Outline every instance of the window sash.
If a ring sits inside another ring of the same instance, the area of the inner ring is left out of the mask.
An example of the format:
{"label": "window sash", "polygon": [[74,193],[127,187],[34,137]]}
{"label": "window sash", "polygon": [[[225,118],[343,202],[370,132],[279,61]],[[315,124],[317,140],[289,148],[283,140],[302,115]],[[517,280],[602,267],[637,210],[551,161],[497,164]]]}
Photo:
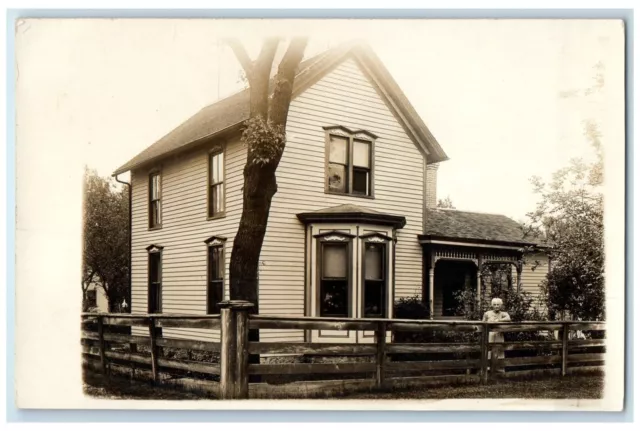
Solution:
{"label": "window sash", "polygon": [[[366,168],[356,167],[354,166],[353,170],[354,174],[353,173],[352,193],[357,195],[361,195],[370,196],[370,192],[371,186],[370,188],[371,180],[370,169]],[[355,186],[357,176],[356,173],[365,173],[365,187],[364,191],[356,190],[356,184]]]}
{"label": "window sash", "polygon": [[[364,280],[363,293],[363,300],[364,302],[363,307],[364,311],[363,313],[364,317],[386,317],[387,313],[386,299],[387,293],[386,280]],[[368,304],[378,304],[378,312],[374,311],[368,310]]]}
{"label": "window sash", "polygon": [[208,274],[207,277],[207,314],[219,314],[220,310],[218,303],[224,299],[224,269],[225,265],[224,258],[224,251],[223,246],[208,246],[207,269]]}
{"label": "window sash", "polygon": [[223,301],[224,297],[224,280],[209,280],[207,288],[207,314],[220,314],[220,308],[218,304]]}
{"label": "window sash", "polygon": [[224,210],[224,183],[219,183],[210,186],[209,191],[209,216],[211,217],[223,212]]}
{"label": "window sash", "polygon": [[[351,313],[351,285],[350,281],[351,261],[349,243],[324,243],[320,242],[319,265],[319,281],[317,299],[318,297],[318,315],[322,317],[350,317]],[[346,262],[344,262],[344,276],[334,276],[326,275],[327,271],[325,257],[325,251],[329,248],[338,248],[343,246],[343,255]],[[342,304],[338,307],[345,312],[331,312],[326,309],[326,298],[331,292],[335,295],[342,298]]]}
{"label": "window sash", "polygon": [[[372,176],[373,154],[373,141],[357,139],[352,136],[346,137],[329,133],[327,145],[326,172],[326,188],[329,192],[355,195],[360,196],[372,196],[372,184],[373,180]],[[344,167],[344,175],[342,187],[338,188],[332,186],[331,180],[332,176],[331,172],[333,167],[338,167],[340,166]],[[336,158],[332,152],[332,143],[338,140],[343,140],[346,144],[346,153],[343,161],[341,157]],[[365,191],[355,190],[354,182],[357,172],[365,173],[366,177]],[[362,152],[357,152],[356,146],[361,150],[366,144],[367,148],[366,157],[363,157]]]}
{"label": "window sash", "polygon": [[224,152],[220,152],[212,153],[209,158],[209,176],[208,180],[209,188],[208,216],[212,217],[224,212],[224,185],[225,175]]}
{"label": "window sash", "polygon": [[[388,313],[388,306],[387,302],[388,292],[388,282],[387,278],[388,270],[387,263],[388,249],[388,244],[384,243],[365,243],[364,248],[362,287],[363,291],[362,296],[362,308],[364,317],[386,317]],[[377,304],[378,311],[376,312],[369,310],[371,304]],[[379,268],[371,269],[369,265],[379,265]]]}
{"label": "window sash", "polygon": [[157,227],[161,225],[161,190],[160,173],[154,173],[150,175],[149,184],[149,227],[152,228]]}
{"label": "window sash", "polygon": [[154,252],[149,253],[148,264],[148,313],[160,313],[162,310],[162,283],[161,252]]}
{"label": "window sash", "polygon": [[148,314],[158,313],[162,313],[162,284],[159,282],[155,283],[150,283],[148,295],[149,295],[148,302]]}

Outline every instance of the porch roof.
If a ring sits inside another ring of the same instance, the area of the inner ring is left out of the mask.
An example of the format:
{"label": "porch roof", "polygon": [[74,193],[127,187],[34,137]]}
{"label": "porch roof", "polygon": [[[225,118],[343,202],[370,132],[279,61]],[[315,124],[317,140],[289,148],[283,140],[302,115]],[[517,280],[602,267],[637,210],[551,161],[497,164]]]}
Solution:
{"label": "porch roof", "polygon": [[406,220],[404,216],[400,216],[382,213],[371,209],[352,204],[345,204],[309,212],[297,214],[298,219],[304,223],[317,222],[356,222],[376,224],[389,225],[397,228],[401,228],[405,226]]}
{"label": "porch roof", "polygon": [[456,241],[469,243],[488,244],[508,246],[541,246],[543,241],[535,237],[527,236],[521,224],[503,215],[497,214],[480,213],[438,208],[439,209],[426,209],[425,232],[419,236],[420,242],[425,242],[441,240]]}

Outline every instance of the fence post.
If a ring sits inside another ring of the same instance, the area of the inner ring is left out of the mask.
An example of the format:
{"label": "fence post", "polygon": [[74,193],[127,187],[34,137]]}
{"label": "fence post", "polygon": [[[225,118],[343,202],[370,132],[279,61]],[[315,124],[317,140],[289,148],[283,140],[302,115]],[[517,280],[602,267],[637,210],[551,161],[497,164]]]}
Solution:
{"label": "fence post", "polygon": [[249,310],[255,305],[246,301],[235,301],[231,308],[236,315],[236,335],[237,341],[236,352],[236,388],[235,393],[236,399],[247,399],[249,394],[248,388],[249,376]]}
{"label": "fence post", "polygon": [[481,334],[480,365],[480,375],[482,383],[487,383],[488,377],[487,363],[488,361],[488,323],[481,323]]}
{"label": "fence post", "polygon": [[153,382],[156,383],[158,380],[158,350],[156,342],[156,333],[155,320],[152,316],[149,320],[150,349],[151,355],[151,362]]}
{"label": "fence post", "polygon": [[565,322],[563,322],[562,331],[563,331],[562,338],[562,364],[561,375],[564,377],[566,374],[567,369],[568,351],[569,327],[569,325]]}
{"label": "fence post", "polygon": [[381,389],[385,387],[385,375],[386,353],[386,322],[379,322],[377,329],[375,333],[377,349],[376,347],[376,388]]}
{"label": "fence post", "polygon": [[221,399],[235,399],[248,397],[248,363],[249,349],[248,333],[249,329],[248,312],[253,306],[252,302],[232,300],[218,303],[221,310],[221,348],[220,363],[221,367],[220,382]]}
{"label": "fence post", "polygon": [[103,316],[98,316],[98,324],[99,346],[100,352],[101,372],[104,379],[108,379],[107,368],[107,363],[105,351],[106,349],[104,337],[104,327]]}

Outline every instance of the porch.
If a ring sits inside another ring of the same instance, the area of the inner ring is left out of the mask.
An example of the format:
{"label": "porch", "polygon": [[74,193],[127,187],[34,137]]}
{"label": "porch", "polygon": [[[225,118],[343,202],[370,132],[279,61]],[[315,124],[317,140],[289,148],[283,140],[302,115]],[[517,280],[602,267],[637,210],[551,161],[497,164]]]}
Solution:
{"label": "porch", "polygon": [[[423,281],[423,298],[429,307],[431,319],[453,319],[462,317],[465,302],[468,308],[489,300],[504,289],[514,289],[519,292],[523,289],[523,272],[525,251],[543,247],[542,240],[527,234],[519,223],[503,215],[470,212],[447,209],[428,209],[425,216],[425,233],[417,237],[423,249],[424,274]],[[534,280],[527,280],[527,290],[535,292],[538,287]]]}
{"label": "porch", "polygon": [[503,289],[515,289],[520,292],[522,273],[522,259],[523,253],[517,250],[506,250],[486,249],[464,246],[455,246],[429,243],[423,245],[425,260],[425,283],[423,297],[429,306],[430,315],[434,319],[458,319],[464,317],[464,303],[486,301]]}

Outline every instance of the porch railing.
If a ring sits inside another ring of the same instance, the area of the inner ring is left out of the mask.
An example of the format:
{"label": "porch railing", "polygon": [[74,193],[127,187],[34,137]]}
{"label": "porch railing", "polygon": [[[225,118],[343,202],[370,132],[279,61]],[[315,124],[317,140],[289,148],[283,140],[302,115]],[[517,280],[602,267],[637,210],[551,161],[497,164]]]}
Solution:
{"label": "porch railing", "polygon": [[[320,394],[356,389],[383,389],[411,385],[466,382],[482,384],[495,377],[528,376],[539,374],[555,374],[561,377],[580,370],[602,369],[605,353],[604,322],[539,322],[493,323],[470,321],[401,320],[391,319],[349,319],[248,315],[251,304],[239,301],[223,302],[220,315],[144,315],[84,313],[82,338],[84,361],[108,379],[113,367],[130,372],[132,377],[147,377],[150,381],[180,384],[187,389],[197,389],[223,399],[233,399]],[[370,331],[374,334],[373,343],[249,342],[249,329],[271,329]],[[172,338],[160,333],[165,328],[198,328],[219,335],[219,341],[202,341],[194,339]],[[503,343],[489,343],[489,335],[492,331],[515,335]],[[304,361],[281,363],[268,360],[279,355],[304,356]],[[464,341],[449,341],[438,338],[438,334],[463,337]],[[401,335],[416,334],[416,342],[401,341]],[[569,337],[579,331],[587,332],[588,337],[581,339]],[[250,363],[249,355],[261,355],[261,363]],[[249,383],[250,376],[260,376],[262,383]],[[130,328],[138,328],[134,333],[143,330],[149,335],[133,335]]]}

